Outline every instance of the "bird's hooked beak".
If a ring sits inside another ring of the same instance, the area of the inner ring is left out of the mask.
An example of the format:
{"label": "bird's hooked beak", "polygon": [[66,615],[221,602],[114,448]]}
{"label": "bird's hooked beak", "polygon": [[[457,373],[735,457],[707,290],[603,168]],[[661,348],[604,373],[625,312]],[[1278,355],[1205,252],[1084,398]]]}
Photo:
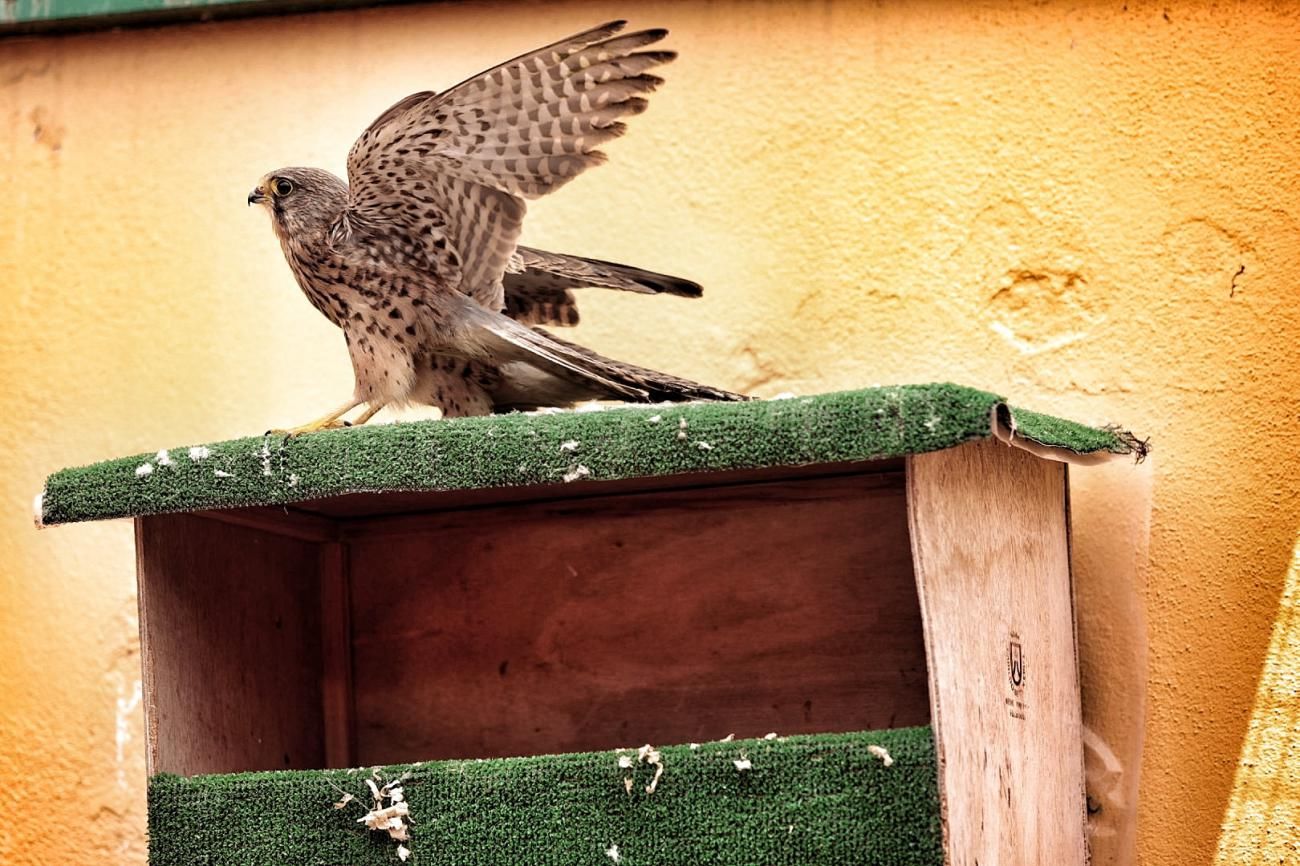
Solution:
{"label": "bird's hooked beak", "polygon": [[268,199],[267,184],[264,179],[255,189],[248,194],[247,201],[248,206],[265,203]]}

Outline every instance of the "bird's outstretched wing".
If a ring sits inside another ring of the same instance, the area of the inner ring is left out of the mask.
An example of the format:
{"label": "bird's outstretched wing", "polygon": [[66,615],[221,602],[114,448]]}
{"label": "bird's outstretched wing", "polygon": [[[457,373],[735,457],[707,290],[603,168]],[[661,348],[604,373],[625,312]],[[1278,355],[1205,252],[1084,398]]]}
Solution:
{"label": "bird's outstretched wing", "polygon": [[390,226],[416,247],[413,256],[432,262],[445,261],[449,255],[460,270],[459,289],[492,311],[504,308],[501,279],[516,245],[527,200],[550,192],[605,158],[597,147],[625,132],[620,119],[645,110],[645,96],[662,82],[648,71],[675,58],[674,52],[637,50],[664,38],[664,29],[618,35],[626,22],[615,21],[534,50],[473,77],[440,94],[416,93],[388,109],[362,134],[349,153],[350,212],[358,225]]}
{"label": "bird's outstretched wing", "polygon": [[520,323],[535,325],[570,326],[578,324],[579,312],[572,290],[593,287],[647,294],[669,294],[691,298],[700,297],[703,289],[695,282],[631,266],[577,256],[548,252],[519,246],[511,257],[503,281],[506,313]]}

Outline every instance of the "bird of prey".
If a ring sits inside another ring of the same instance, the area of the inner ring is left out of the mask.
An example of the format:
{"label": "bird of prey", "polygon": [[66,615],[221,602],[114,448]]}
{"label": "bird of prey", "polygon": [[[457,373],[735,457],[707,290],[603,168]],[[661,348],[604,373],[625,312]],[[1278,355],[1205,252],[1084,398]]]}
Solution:
{"label": "bird of prey", "polygon": [[521,55],[440,93],[412,93],[381,114],[357,139],[347,158],[348,182],[317,168],[283,168],[264,176],[247,201],[265,206],[292,272],[312,305],[343,330],[357,382],[352,398],[326,416],[288,432],[299,433],[340,426],[347,412],[365,406],[355,423],[363,423],[385,406],[420,403],[438,406],[445,417],[571,404],[588,399],[643,401],[746,399],[739,395],[608,359],[535,327],[576,323],[577,312],[571,289],[589,286],[696,297],[701,291],[694,283],[626,266],[518,246],[526,200],[548,194],[606,158],[598,148],[626,131],[622,119],[644,111],[647,95],[663,81],[648,71],[674,59],[674,52],[642,49],[663,39],[665,29],[620,35],[626,22],[615,21]]}

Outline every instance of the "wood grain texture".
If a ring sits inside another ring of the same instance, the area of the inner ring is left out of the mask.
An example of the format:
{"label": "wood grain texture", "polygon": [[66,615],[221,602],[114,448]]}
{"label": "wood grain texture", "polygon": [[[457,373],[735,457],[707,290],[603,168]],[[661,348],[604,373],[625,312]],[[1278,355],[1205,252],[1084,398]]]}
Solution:
{"label": "wood grain texture", "polygon": [[1080,697],[1070,574],[1065,464],[1043,460],[994,440],[909,458],[908,497],[917,582],[924,617],[948,861],[953,866],[1078,866],[1087,862]]}
{"label": "wood grain texture", "polygon": [[345,544],[334,542],[320,544],[321,664],[321,681],[326,768],[342,768],[355,766],[353,685],[352,674],[349,554]]}
{"label": "wood grain texture", "polygon": [[167,772],[185,775],[258,769],[318,768],[324,765],[321,680],[321,622],[317,580],[319,553],[316,545],[277,534],[189,515],[166,515],[141,518],[136,522],[140,615],[149,773]]}
{"label": "wood grain texture", "polygon": [[372,521],[350,544],[358,760],[365,764],[424,758],[504,756],[716,739],[729,734],[755,736],[921,724],[928,721],[928,690],[906,522],[905,497],[901,472],[529,504]]}

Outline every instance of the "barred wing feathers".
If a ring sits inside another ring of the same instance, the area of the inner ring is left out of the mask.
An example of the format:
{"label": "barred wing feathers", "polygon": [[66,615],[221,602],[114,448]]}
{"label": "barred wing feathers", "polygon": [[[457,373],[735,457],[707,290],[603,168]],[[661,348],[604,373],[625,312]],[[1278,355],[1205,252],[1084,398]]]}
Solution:
{"label": "barred wing feathers", "polygon": [[[399,223],[404,233],[427,245],[445,236],[458,252],[462,272],[459,288],[493,311],[505,306],[501,279],[517,242],[526,200],[550,192],[605,158],[597,147],[625,132],[621,118],[644,111],[646,96],[662,82],[647,71],[674,59],[674,52],[637,50],[664,38],[666,30],[649,30],[618,36],[625,23],[617,20],[525,54],[471,78],[441,94],[415,93],[385,111],[357,140],[348,157],[351,208],[371,222],[381,219]],[[439,232],[418,231],[431,209],[445,225]],[[426,247],[428,257],[443,254]]]}

